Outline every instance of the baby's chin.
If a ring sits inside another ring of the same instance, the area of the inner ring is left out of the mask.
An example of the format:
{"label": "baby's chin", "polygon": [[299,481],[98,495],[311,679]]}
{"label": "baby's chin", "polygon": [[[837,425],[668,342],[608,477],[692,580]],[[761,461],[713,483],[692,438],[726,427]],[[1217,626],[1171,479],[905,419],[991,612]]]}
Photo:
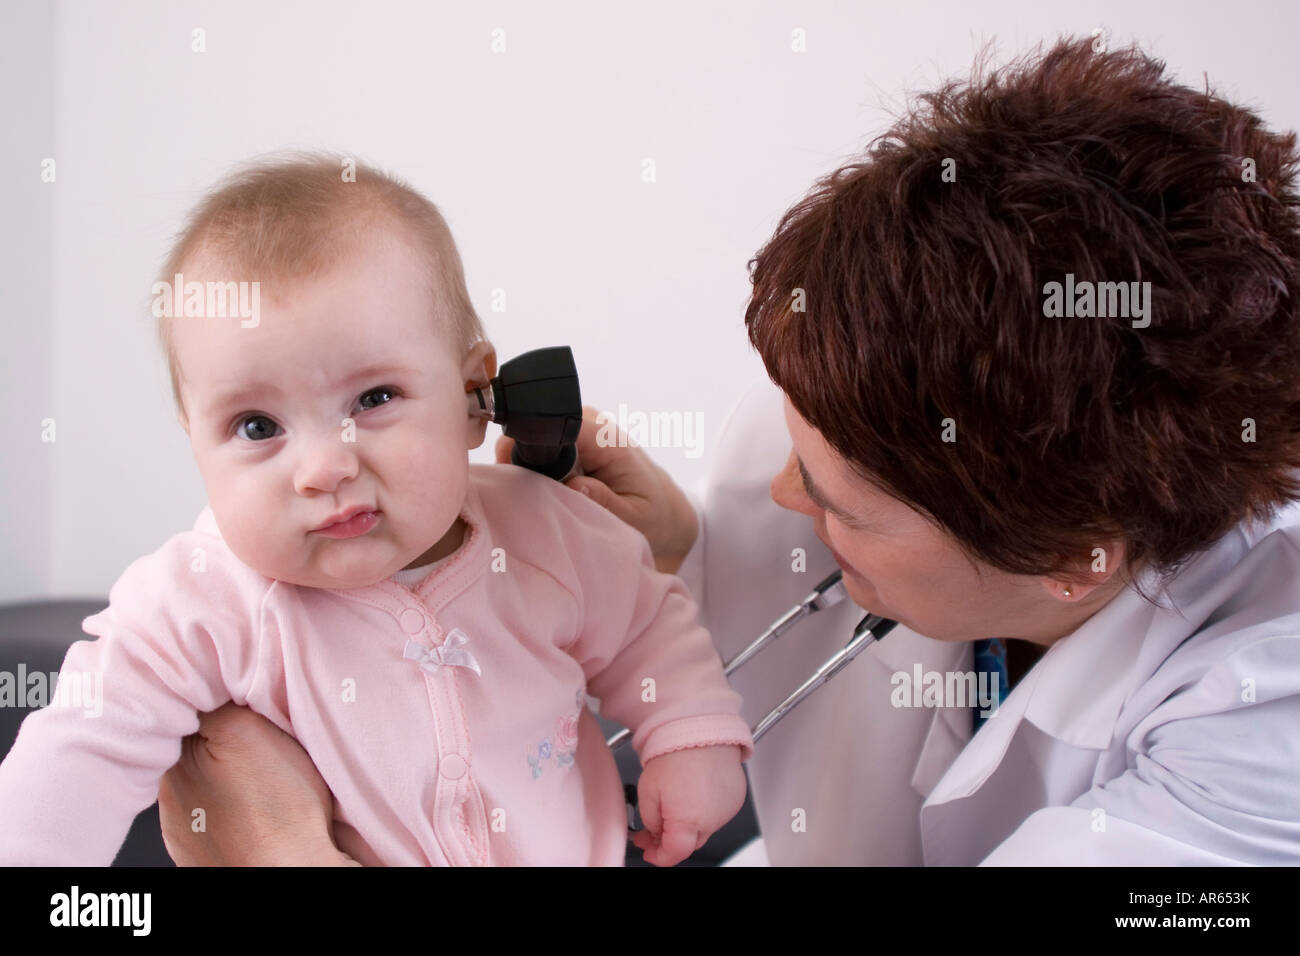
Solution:
{"label": "baby's chin", "polygon": [[338,567],[314,567],[275,562],[257,558],[251,561],[236,554],[243,563],[264,577],[301,587],[346,589],[370,586],[389,577],[401,568],[401,562],[391,569],[371,564],[351,568],[341,561]]}

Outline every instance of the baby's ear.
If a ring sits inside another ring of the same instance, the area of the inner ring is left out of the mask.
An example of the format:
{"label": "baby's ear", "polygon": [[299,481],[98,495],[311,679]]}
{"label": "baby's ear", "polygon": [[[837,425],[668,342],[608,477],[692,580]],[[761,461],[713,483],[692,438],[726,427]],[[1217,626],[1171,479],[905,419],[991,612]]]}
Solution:
{"label": "baby's ear", "polygon": [[489,423],[487,419],[473,415],[467,415],[467,449],[472,450],[482,445],[486,436],[486,430]]}
{"label": "baby's ear", "polygon": [[[462,374],[465,383],[466,395],[475,387],[484,388],[490,387],[490,380],[496,375],[497,369],[495,349],[488,340],[481,340],[475,344],[467,354],[462,366]],[[467,414],[468,423],[467,440],[467,449],[473,449],[481,446],[486,437],[487,419]]]}
{"label": "baby's ear", "polygon": [[461,371],[467,390],[472,385],[486,386],[497,373],[497,361],[494,347],[487,339],[477,341],[466,354]]}

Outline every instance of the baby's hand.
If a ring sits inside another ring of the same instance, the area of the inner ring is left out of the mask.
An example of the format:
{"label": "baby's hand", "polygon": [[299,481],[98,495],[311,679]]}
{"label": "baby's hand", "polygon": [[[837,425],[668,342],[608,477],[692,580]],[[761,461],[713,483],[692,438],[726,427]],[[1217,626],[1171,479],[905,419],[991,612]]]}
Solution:
{"label": "baby's hand", "polygon": [[746,778],[741,766],[742,749],[736,745],[719,745],[675,751],[652,758],[645,766],[638,782],[638,807],[645,829],[632,834],[633,843],[642,850],[646,861],[657,866],[673,866],[685,859],[705,843],[710,836],[733,818],[743,805],[746,791]]}

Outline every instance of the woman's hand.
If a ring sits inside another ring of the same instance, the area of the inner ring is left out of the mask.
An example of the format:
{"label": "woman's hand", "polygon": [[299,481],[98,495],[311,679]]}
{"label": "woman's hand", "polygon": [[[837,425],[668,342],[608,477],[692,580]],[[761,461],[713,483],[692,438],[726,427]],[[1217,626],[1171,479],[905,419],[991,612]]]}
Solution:
{"label": "woman's hand", "polygon": [[[597,420],[597,408],[583,406],[583,422],[577,442],[578,458],[583,475],[569,479],[565,484],[577,491],[582,491],[646,537],[659,571],[674,574],[694,544],[698,531],[698,520],[690,501],[665,470],[654,463],[642,447],[629,445],[625,434],[613,422],[603,423]],[[498,438],[495,448],[497,462],[509,463],[514,441],[503,435]],[[611,440],[603,446],[598,439],[602,434]]]}
{"label": "woman's hand", "polygon": [[183,740],[181,759],[161,780],[158,798],[163,838],[167,851],[179,866],[231,866],[358,865],[335,847],[332,840],[333,797],[308,755],[294,739],[250,709],[229,703],[215,711],[201,714],[199,732]]}

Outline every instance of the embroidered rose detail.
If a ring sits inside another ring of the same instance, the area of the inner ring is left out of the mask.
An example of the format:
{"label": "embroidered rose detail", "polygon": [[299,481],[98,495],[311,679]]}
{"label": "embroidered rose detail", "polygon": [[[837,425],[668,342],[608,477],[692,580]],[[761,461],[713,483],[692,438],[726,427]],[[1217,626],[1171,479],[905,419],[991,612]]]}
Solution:
{"label": "embroidered rose detail", "polygon": [[561,752],[572,752],[576,747],[578,736],[579,714],[557,719],[555,735],[556,749]]}
{"label": "embroidered rose detail", "polygon": [[553,761],[557,768],[565,768],[574,766],[579,732],[579,727],[582,709],[585,705],[583,692],[579,689],[575,694],[575,704],[576,712],[556,719],[553,733],[525,752],[532,779],[541,777],[547,763]]}

